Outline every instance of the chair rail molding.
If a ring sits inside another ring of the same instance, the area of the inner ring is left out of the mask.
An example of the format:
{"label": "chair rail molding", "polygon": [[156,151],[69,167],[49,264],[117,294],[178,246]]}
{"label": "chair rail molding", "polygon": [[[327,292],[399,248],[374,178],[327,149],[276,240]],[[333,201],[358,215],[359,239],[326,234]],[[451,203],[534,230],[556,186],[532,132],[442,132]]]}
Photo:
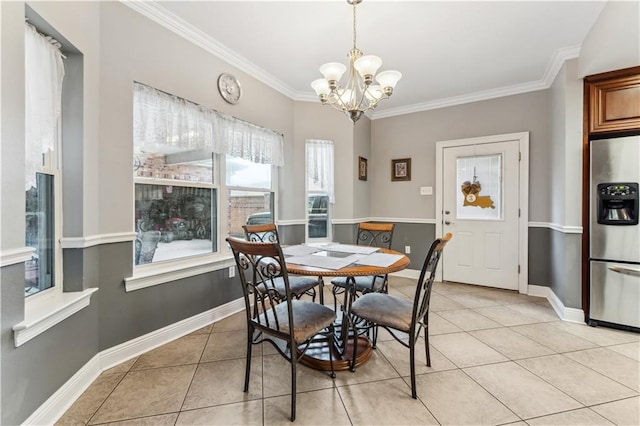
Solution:
{"label": "chair rail molding", "polygon": [[131,242],[135,240],[137,233],[135,232],[123,232],[117,233],[100,234],[83,237],[62,237],[60,241],[62,249],[73,248],[86,248],[98,245],[122,242]]}
{"label": "chair rail molding", "polygon": [[11,265],[21,263],[31,259],[35,249],[31,247],[22,247],[14,249],[4,250],[0,252],[0,267],[10,266]]}
{"label": "chair rail molding", "polygon": [[306,219],[291,219],[289,220],[277,220],[276,223],[279,226],[285,226],[300,225],[304,225],[308,224]]}
{"label": "chair rail molding", "polygon": [[408,223],[414,223],[418,224],[422,223],[427,224],[435,224],[437,219],[423,218],[401,218],[379,217],[364,217],[366,218],[342,219],[333,219],[331,224],[357,224],[363,222],[372,222],[370,221],[379,222]]}
{"label": "chair rail molding", "polygon": [[563,225],[555,223],[547,222],[529,222],[528,225],[529,228],[548,228],[560,232],[567,234],[582,234],[583,230],[582,226],[575,226]]}

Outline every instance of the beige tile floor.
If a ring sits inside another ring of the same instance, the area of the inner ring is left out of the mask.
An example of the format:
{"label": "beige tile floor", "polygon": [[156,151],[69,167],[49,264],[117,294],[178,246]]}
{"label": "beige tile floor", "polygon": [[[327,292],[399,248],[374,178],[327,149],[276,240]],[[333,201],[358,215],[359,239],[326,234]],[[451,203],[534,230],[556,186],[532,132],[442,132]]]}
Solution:
{"label": "beige tile floor", "polygon": [[[527,425],[640,425],[640,338],[638,334],[559,321],[546,300],[495,289],[451,283],[435,283],[430,315],[432,367],[426,367],[422,344],[417,352],[418,400],[410,398],[408,351],[384,332],[371,359],[354,373],[343,371],[333,380],[322,372],[300,367],[298,373],[297,424],[304,425]],[[57,423],[61,425],[109,424],[130,425],[251,425],[289,424],[289,365],[270,346],[254,347],[249,393],[243,393],[245,341],[244,313],[239,313],[174,341],[102,373]],[[409,298],[413,291],[414,280],[393,277],[389,292]],[[326,305],[333,304],[326,288]]]}

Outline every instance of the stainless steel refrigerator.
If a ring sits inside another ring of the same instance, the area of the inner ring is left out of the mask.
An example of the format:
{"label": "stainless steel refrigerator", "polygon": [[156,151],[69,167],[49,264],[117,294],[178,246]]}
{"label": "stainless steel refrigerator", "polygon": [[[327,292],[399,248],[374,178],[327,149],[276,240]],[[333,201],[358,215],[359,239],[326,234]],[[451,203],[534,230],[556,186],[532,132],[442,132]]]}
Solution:
{"label": "stainless steel refrigerator", "polygon": [[640,331],[640,226],[638,220],[638,184],[640,180],[640,136],[633,136],[590,141],[590,270],[589,283],[590,305],[588,315],[590,325],[602,325]]}

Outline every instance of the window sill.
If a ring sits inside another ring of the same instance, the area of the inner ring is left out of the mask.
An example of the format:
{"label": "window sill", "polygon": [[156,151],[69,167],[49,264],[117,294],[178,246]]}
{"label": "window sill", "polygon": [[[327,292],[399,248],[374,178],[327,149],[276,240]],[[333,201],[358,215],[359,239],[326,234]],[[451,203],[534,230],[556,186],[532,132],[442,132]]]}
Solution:
{"label": "window sill", "polygon": [[79,292],[57,293],[51,297],[43,298],[37,302],[32,304],[27,304],[25,310],[25,320],[13,327],[15,347],[18,347],[39,335],[89,305],[91,295],[99,289],[97,288],[92,288]]}
{"label": "window sill", "polygon": [[129,292],[165,283],[198,275],[223,269],[228,267],[235,266],[235,261],[232,255],[230,254],[215,255],[185,260],[181,260],[166,262],[156,265],[148,265],[135,267],[133,276],[125,279],[125,291]]}

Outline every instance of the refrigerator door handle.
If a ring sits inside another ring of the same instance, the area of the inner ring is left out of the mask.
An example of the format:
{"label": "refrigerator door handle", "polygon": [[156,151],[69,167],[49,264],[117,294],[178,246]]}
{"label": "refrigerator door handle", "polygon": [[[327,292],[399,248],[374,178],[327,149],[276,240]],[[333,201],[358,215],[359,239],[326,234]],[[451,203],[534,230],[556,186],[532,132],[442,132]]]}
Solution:
{"label": "refrigerator door handle", "polygon": [[612,266],[608,267],[609,270],[626,275],[628,275],[640,277],[640,269],[631,268],[623,266],[617,265],[616,266]]}

